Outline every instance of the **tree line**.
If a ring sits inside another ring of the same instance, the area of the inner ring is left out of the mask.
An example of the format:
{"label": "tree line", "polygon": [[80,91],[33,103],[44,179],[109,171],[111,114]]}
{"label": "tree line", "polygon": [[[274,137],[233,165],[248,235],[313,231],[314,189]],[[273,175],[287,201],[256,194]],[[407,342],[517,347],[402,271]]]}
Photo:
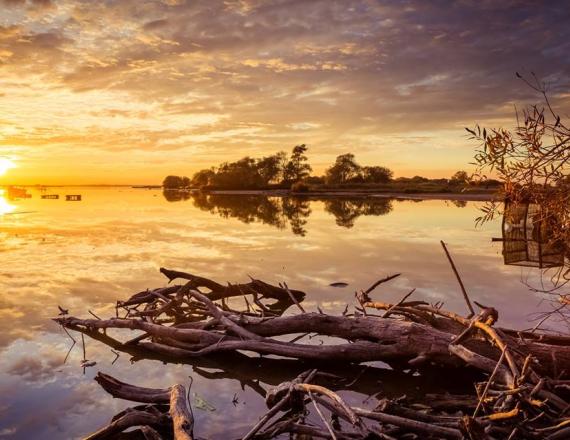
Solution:
{"label": "tree line", "polygon": [[191,177],[168,175],[163,182],[163,188],[174,189],[190,187],[209,187],[239,189],[251,188],[278,187],[287,188],[296,183],[303,182],[318,184],[323,183],[332,184],[355,183],[387,183],[392,179],[393,173],[390,169],[380,166],[361,166],[357,163],[353,154],[349,153],[338,156],[334,164],[327,169],[324,176],[311,176],[312,168],[306,155],[308,148],[304,143],[294,147],[289,155],[283,151],[260,158],[254,158],[247,156],[234,162],[225,162],[216,167],[200,170]]}
{"label": "tree line", "polygon": [[[163,182],[164,189],[196,188],[229,189],[290,188],[296,190],[306,190],[308,185],[381,184],[388,184],[394,180],[393,171],[385,166],[362,166],[357,162],[354,154],[348,153],[339,155],[331,166],[327,168],[323,176],[317,176],[311,175],[312,169],[307,156],[308,147],[304,143],[294,147],[289,155],[284,150],[268,156],[257,158],[247,156],[234,162],[225,162],[216,167],[200,170],[191,177],[168,175]],[[447,183],[465,183],[470,179],[465,171],[459,171],[450,179],[441,179]],[[420,183],[431,180],[418,176],[412,178],[399,178],[395,181],[402,182]]]}

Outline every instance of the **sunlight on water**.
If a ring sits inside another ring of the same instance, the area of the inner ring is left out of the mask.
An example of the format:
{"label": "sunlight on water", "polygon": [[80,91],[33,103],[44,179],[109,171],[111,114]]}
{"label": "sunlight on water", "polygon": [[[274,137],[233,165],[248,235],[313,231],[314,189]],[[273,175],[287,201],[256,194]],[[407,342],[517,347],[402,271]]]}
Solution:
{"label": "sunlight on water", "polygon": [[8,202],[8,201],[5,197],[5,191],[4,189],[0,189],[0,216],[11,213],[15,210],[15,206],[14,206]]}

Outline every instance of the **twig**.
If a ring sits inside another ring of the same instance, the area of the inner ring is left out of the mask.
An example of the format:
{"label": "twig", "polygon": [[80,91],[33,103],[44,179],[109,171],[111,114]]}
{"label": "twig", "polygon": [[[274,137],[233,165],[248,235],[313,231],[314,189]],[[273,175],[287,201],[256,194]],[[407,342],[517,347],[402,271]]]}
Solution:
{"label": "twig", "polygon": [[85,361],[87,360],[86,355],[86,349],[85,344],[84,335],[85,334],[81,333],[82,342],[83,352],[83,361]]}
{"label": "twig", "polygon": [[279,286],[285,289],[288,294],[293,302],[294,302],[301,311],[302,313],[306,313],[305,309],[302,306],[297,300],[292,293],[288,287],[287,283],[285,282],[284,281],[282,285],[280,282]]}
{"label": "twig", "polygon": [[452,258],[448,250],[444,241],[440,241],[443,248],[451,266],[454,273],[457,279],[463,294],[465,300],[468,307],[470,311],[470,315],[468,315],[468,319],[474,316],[475,312],[471,303],[464,285]]}
{"label": "twig", "polygon": [[325,425],[331,436],[333,440],[337,440],[337,438],[335,434],[333,429],[325,418],[323,414],[315,400],[310,390],[308,390],[308,394],[313,404],[313,405],[319,416]]}
{"label": "twig", "polygon": [[268,411],[266,413],[242,439],[243,440],[248,440],[252,438],[267,422],[270,419],[276,414],[288,403],[290,395],[290,390],[286,396]]}
{"label": "twig", "polygon": [[501,353],[501,355],[494,369],[491,374],[485,387],[481,395],[472,417],[474,418],[476,417],[481,406],[494,379],[497,372],[502,364],[508,346],[505,346]]}
{"label": "twig", "polygon": [[119,359],[120,355],[120,353],[112,349],[111,350],[115,355],[116,356],[112,362],[111,365],[114,365],[117,360]]}
{"label": "twig", "polygon": [[392,313],[393,309],[403,304],[405,301],[407,299],[414,293],[416,289],[414,288],[402,298],[399,302],[394,304],[386,311],[382,317],[382,318],[386,318]]}
{"label": "twig", "polygon": [[101,320],[101,318],[93,312],[90,310],[88,310],[89,313],[96,318],[100,320]]}
{"label": "twig", "polygon": [[364,292],[366,295],[370,293],[379,285],[383,283],[387,282],[400,276],[402,274],[398,273],[397,274],[391,275],[377,281],[372,285],[365,291]]}

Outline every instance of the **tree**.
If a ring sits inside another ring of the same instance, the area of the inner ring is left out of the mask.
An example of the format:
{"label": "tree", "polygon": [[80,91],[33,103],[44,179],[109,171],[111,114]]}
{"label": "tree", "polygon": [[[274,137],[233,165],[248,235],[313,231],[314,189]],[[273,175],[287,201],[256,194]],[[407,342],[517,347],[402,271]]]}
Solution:
{"label": "tree", "polygon": [[308,159],[305,153],[307,152],[308,148],[305,144],[301,144],[294,147],[290,158],[285,167],[284,171],[283,180],[286,182],[293,182],[302,180],[309,176],[312,168],[308,162]]}
{"label": "tree", "polygon": [[388,183],[392,180],[393,176],[393,172],[386,167],[380,166],[368,166],[363,168],[362,172],[364,181],[374,183]]}
{"label": "tree", "polygon": [[210,169],[204,169],[199,171],[194,174],[192,180],[192,184],[199,187],[206,186],[210,184],[210,180],[212,179],[216,172],[215,167]]}
{"label": "tree", "polygon": [[169,175],[164,179],[163,183],[163,187],[166,189],[179,189],[185,187],[185,182],[189,183],[189,179],[186,177],[177,176],[173,175]]}
{"label": "tree", "polygon": [[257,171],[265,185],[278,182],[282,179],[287,161],[287,156],[285,152],[278,152],[276,154],[262,158],[257,161]]}
{"label": "tree", "polygon": [[212,185],[227,188],[255,188],[260,187],[263,183],[263,179],[258,172],[257,163],[255,159],[249,157],[245,157],[235,162],[226,162],[220,165],[217,171],[210,180]]}
{"label": "tree", "polygon": [[464,184],[470,181],[469,176],[467,172],[462,170],[461,170],[459,171],[458,171],[451,177],[450,182],[452,184]]}
{"label": "tree", "polygon": [[345,183],[361,174],[362,169],[358,163],[356,163],[354,154],[350,153],[337,156],[335,163],[331,167],[326,170],[326,183],[339,184]]}
{"label": "tree", "polygon": [[[502,184],[502,188],[494,199],[502,202],[490,202],[481,208],[482,214],[476,222],[484,222],[492,219],[496,214],[507,214],[506,207],[532,204],[534,213],[532,222],[541,226],[537,229],[545,232],[545,241],[542,245],[544,249],[554,249],[566,256],[565,263],[547,276],[553,284],[534,288],[554,295],[556,288],[567,287],[570,271],[570,207],[569,199],[570,189],[570,126],[565,115],[558,112],[552,105],[547,95],[546,86],[534,74],[530,81],[517,73],[517,77],[542,96],[543,103],[528,106],[516,114],[516,125],[514,131],[502,128],[488,129],[477,125],[472,129],[466,128],[472,139],[480,143],[475,155],[477,166],[476,177],[484,181],[487,173],[492,173]],[[561,294],[558,300],[564,303],[570,298],[570,294]],[[560,314],[559,308],[552,313]]]}

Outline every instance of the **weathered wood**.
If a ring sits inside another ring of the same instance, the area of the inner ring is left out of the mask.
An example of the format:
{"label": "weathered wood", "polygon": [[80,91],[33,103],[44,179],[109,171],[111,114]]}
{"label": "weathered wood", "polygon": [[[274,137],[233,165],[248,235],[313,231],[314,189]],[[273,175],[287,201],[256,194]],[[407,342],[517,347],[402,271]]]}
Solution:
{"label": "weathered wood", "polygon": [[[159,342],[162,337],[186,343],[186,349],[172,350],[175,356],[189,357],[202,356],[217,353],[244,350],[308,360],[332,360],[342,362],[394,361],[407,362],[421,357],[427,362],[455,368],[465,364],[458,357],[450,356],[449,344],[456,335],[444,332],[425,325],[392,319],[379,319],[375,317],[355,317],[333,316],[315,313],[309,313],[283,317],[275,317],[270,319],[229,317],[235,324],[240,323],[242,328],[263,338],[244,340],[223,332],[191,328],[180,328],[155,324],[137,319],[120,319],[101,320],[66,317],[55,318],[56,322],[70,329],[99,329],[124,328],[143,331],[151,335]],[[524,355],[530,354],[538,360],[537,369],[563,371],[562,365],[570,363],[570,346],[552,345],[530,342],[521,347],[513,338],[506,342],[511,346],[518,346]],[[271,337],[297,333],[314,333],[346,339],[353,342],[345,344],[324,344],[319,346],[299,343],[287,343]],[[466,344],[469,350],[487,359],[489,364],[494,366],[501,352],[482,341],[473,340]],[[477,364],[466,362],[478,368]]]}
{"label": "weathered wood", "polygon": [[186,391],[184,386],[178,384],[173,386],[171,389],[170,398],[170,414],[172,419],[174,435],[174,440],[192,440],[193,418],[188,408],[187,404]]}
{"label": "weathered wood", "polygon": [[94,379],[103,389],[116,398],[143,403],[169,403],[170,401],[171,389],[153,389],[134,386],[121,382],[109,375],[99,372]]}
{"label": "weathered wood", "polygon": [[167,421],[166,417],[149,413],[150,412],[135,410],[127,411],[127,412],[100,430],[86,437],[84,440],[100,440],[113,439],[118,434],[130,428],[137,426],[151,426],[164,425]]}
{"label": "weathered wood", "polygon": [[[138,293],[119,305],[127,311],[127,318],[81,319],[63,314],[54,319],[65,329],[75,330],[138,358],[149,357],[217,368],[216,360],[226,356],[234,360],[217,372],[194,370],[206,377],[232,377],[230,370],[263,396],[266,392],[259,383],[253,383],[262,364],[274,362],[337,366],[341,376],[346,376],[357,364],[381,360],[401,371],[424,372],[439,368],[453,369],[452,378],[477,371],[476,393],[469,395],[473,381],[453,395],[427,394],[417,402],[406,398],[394,402],[383,395],[383,403],[373,410],[351,407],[333,390],[322,384],[310,383],[317,370],[282,382],[266,396],[270,409],[248,433],[247,438],[271,438],[280,434],[309,433],[315,437],[338,439],[377,437],[391,439],[415,434],[424,438],[475,439],[513,437],[534,439],[542,437],[565,438],[567,427],[570,351],[569,337],[544,333],[522,332],[497,327],[498,311],[474,302],[482,310],[472,320],[421,301],[407,301],[407,296],[396,304],[373,302],[363,290],[359,294],[360,307],[387,310],[383,317],[373,313],[335,316],[318,312],[276,317],[259,299],[284,295],[289,305],[296,302],[287,285],[283,290],[254,279],[247,285],[223,285],[187,273],[164,270],[169,279],[186,278],[187,284]],[[192,439],[193,419],[182,384],[160,390],[131,386],[102,373],[96,379],[112,396],[148,404],[118,414],[111,424],[94,434],[95,438],[125,437],[129,434],[154,438],[163,434],[167,425],[177,440]],[[259,310],[235,311],[224,302],[216,304],[215,299],[250,293]],[[141,334],[123,343],[106,334],[111,329],[129,329]],[[307,402],[321,421],[321,426],[312,426],[306,423]],[[265,355],[258,360],[245,356],[244,352]],[[320,345],[310,342],[313,336],[320,336]],[[322,407],[331,412],[334,418],[329,421]],[[374,393],[375,387],[364,386],[363,390]],[[361,381],[359,374],[350,383]]]}
{"label": "weathered wood", "polygon": [[156,411],[155,412],[132,409],[127,410],[124,414],[119,414],[110,424],[88,437],[87,440],[98,440],[111,438],[134,426],[141,426],[141,431],[146,438],[156,439],[161,437],[151,426],[164,425],[171,425],[175,440],[192,440],[192,433],[194,421],[187,399],[185,387],[178,384],[166,389],[155,389],[139,387],[122,382],[109,375],[99,372],[95,379],[103,389],[114,397],[142,403],[151,403],[160,405],[169,404],[169,416]]}

